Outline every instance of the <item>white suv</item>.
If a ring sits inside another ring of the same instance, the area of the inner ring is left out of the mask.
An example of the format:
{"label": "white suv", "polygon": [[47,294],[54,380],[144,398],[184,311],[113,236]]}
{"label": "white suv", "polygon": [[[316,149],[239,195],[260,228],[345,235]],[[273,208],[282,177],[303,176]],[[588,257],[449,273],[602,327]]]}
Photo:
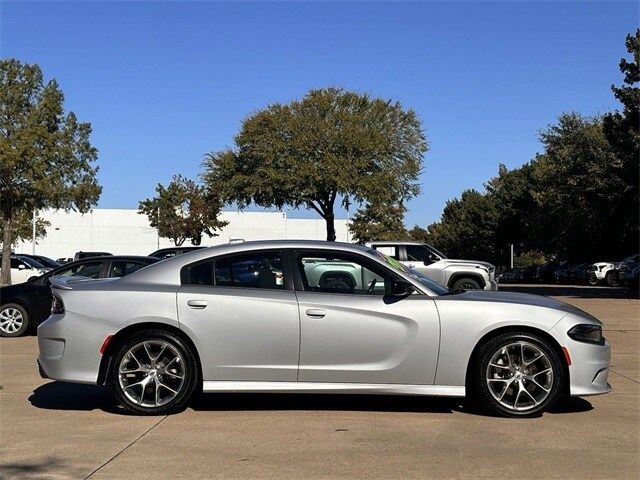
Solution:
{"label": "white suv", "polygon": [[367,245],[399,261],[408,267],[416,270],[442,285],[455,290],[498,290],[494,275],[495,266],[486,262],[468,260],[448,259],[444,254],[433,247],[418,242],[402,241],[376,241],[367,243]]}

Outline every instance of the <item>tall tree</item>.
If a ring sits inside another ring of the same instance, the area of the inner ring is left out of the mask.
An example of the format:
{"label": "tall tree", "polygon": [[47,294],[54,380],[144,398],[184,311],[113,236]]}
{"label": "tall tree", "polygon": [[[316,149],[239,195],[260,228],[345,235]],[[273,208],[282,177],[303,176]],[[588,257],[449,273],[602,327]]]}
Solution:
{"label": "tall tree", "polygon": [[156,187],[156,196],[139,202],[139,213],[146,214],[152,227],[159,229],[159,236],[166,238],[170,238],[176,246],[182,245],[186,239],[190,239],[193,245],[200,245],[204,233],[210,237],[217,236],[216,230],[221,229],[229,223],[218,218],[222,205],[220,198],[213,190],[206,189],[195,182],[180,175],[175,175],[167,188],[159,183]]}
{"label": "tall tree", "polygon": [[286,104],[273,104],[245,119],[235,141],[236,149],[207,154],[205,159],[203,177],[206,184],[220,185],[223,199],[242,208],[251,203],[266,207],[306,207],[314,210],[326,221],[327,239],[333,242],[336,238],[334,222],[336,201],[366,203],[399,204],[419,193],[418,175],[428,146],[419,119],[413,110],[406,110],[398,103],[336,88],[311,90],[303,99]]}
{"label": "tall tree", "polygon": [[374,240],[400,240],[408,237],[403,221],[406,208],[401,204],[374,203],[366,205],[357,212],[350,223],[349,228],[355,241],[359,243],[363,243]]}
{"label": "tall tree", "polygon": [[619,239],[622,249],[628,252],[637,251],[640,240],[640,222],[638,205],[640,204],[639,187],[640,147],[640,77],[640,28],[633,34],[629,34],[626,38],[626,48],[631,57],[630,61],[622,57],[620,63],[620,69],[623,74],[623,86],[617,87],[612,85],[612,90],[616,98],[622,105],[622,111],[616,111],[606,114],[603,119],[603,129],[618,161],[615,168],[611,173],[621,179],[624,187],[613,194],[619,197],[618,213],[624,235]]}
{"label": "tall tree", "polygon": [[14,218],[36,209],[50,208],[71,209],[86,213],[97,201],[102,190],[96,180],[97,166],[93,165],[97,158],[97,151],[90,143],[91,125],[78,121],[74,113],[64,111],[64,96],[55,80],[44,83],[41,68],[35,64],[26,64],[14,59],[2,59],[0,63],[0,210],[3,226],[1,275],[0,284],[10,284],[10,261],[11,247],[15,240]]}

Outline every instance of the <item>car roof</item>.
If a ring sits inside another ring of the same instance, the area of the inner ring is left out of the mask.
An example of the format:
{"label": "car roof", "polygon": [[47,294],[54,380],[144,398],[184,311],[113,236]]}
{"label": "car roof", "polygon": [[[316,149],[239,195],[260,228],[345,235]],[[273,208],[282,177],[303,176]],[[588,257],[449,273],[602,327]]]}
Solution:
{"label": "car roof", "polygon": [[180,285],[179,271],[183,266],[209,258],[222,255],[272,249],[334,249],[346,252],[360,253],[367,252],[370,248],[362,245],[339,242],[334,242],[310,240],[260,240],[225,244],[193,250],[184,254],[166,259],[154,264],[148,268],[142,269],[122,278],[122,282],[144,282],[174,284]]}
{"label": "car roof", "polygon": [[389,246],[402,245],[427,245],[423,242],[410,240],[400,240],[398,241],[376,241],[366,242],[366,245]]}

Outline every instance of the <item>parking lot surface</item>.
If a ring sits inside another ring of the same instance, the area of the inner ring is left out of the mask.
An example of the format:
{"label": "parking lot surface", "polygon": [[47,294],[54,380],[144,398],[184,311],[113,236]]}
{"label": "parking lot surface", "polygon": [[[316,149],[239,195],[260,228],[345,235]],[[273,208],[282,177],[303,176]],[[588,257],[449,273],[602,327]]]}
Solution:
{"label": "parking lot surface", "polygon": [[640,300],[620,289],[556,287],[510,287],[554,296],[584,309],[605,322],[605,335],[614,346],[609,380],[615,390],[608,395],[575,399],[555,410],[535,419],[507,419],[482,416],[465,410],[462,400],[395,396],[264,395],[203,395],[184,413],[167,417],[138,417],[125,415],[105,388],[48,381],[40,378],[35,363],[37,352],[36,337],[0,340],[0,479],[44,478],[49,479],[86,478],[97,479],[330,478],[640,478]]}

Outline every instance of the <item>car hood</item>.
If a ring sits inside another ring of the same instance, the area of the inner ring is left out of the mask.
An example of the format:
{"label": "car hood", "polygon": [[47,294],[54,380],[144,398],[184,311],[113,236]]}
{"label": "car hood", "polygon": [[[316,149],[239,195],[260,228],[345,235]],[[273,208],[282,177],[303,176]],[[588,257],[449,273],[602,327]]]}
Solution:
{"label": "car hood", "polygon": [[474,260],[454,259],[441,259],[439,263],[443,263],[445,265],[469,265],[474,267],[479,265],[487,268],[491,270],[495,268],[491,263],[486,262]]}
{"label": "car hood", "polygon": [[454,299],[459,301],[480,302],[505,303],[534,306],[552,309],[588,318],[598,322],[596,318],[584,311],[574,306],[552,298],[540,295],[513,292],[495,291],[471,290],[463,292],[439,297],[443,299]]}

